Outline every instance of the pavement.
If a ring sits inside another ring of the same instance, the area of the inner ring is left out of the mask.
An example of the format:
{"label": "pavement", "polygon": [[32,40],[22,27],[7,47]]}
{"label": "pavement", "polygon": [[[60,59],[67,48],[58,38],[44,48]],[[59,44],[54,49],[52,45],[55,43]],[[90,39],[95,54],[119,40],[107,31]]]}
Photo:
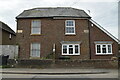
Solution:
{"label": "pavement", "polygon": [[63,74],[61,75],[66,74],[99,74],[112,73],[116,73],[114,74],[118,73],[118,70],[116,69],[37,69],[23,68],[4,68],[6,69],[2,69],[1,68],[0,73],[5,74]]}

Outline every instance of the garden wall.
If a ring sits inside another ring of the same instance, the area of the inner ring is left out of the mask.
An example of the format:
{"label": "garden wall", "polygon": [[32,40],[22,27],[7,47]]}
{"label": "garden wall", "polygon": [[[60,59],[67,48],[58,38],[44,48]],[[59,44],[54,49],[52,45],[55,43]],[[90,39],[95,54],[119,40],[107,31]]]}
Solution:
{"label": "garden wall", "polygon": [[52,60],[32,60],[34,59],[28,60],[19,60],[15,61],[11,59],[10,61],[9,59],[8,63],[11,65],[14,65],[14,67],[21,68],[110,68],[110,69],[114,68],[118,68],[118,61],[116,60],[56,60],[55,62]]}

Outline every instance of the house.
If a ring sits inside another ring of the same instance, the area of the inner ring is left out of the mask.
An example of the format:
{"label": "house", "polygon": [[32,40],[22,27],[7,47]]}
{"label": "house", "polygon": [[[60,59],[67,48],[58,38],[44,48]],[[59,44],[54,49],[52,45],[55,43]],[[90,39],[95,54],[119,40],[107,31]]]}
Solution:
{"label": "house", "polygon": [[16,34],[8,25],[1,21],[0,22],[0,56],[4,56],[3,55],[5,56],[9,56],[9,59],[14,59],[15,57],[16,55],[17,57],[18,51],[18,45],[17,47],[15,40],[16,42]]}
{"label": "house", "polygon": [[102,27],[94,21],[91,18],[84,10],[68,7],[59,7],[53,8],[50,7],[46,8],[35,8],[27,10],[25,10],[20,14],[16,17],[17,21],[17,33],[16,40],[19,46],[19,58],[22,59],[39,59],[44,58],[51,54],[55,54],[55,58],[58,59],[62,56],[66,56],[71,58],[69,59],[112,59],[112,57],[116,57],[118,52],[118,40]]}
{"label": "house", "polygon": [[16,35],[14,31],[6,24],[0,21],[0,33],[3,35],[0,35],[0,45],[11,45],[15,44],[15,39]]}

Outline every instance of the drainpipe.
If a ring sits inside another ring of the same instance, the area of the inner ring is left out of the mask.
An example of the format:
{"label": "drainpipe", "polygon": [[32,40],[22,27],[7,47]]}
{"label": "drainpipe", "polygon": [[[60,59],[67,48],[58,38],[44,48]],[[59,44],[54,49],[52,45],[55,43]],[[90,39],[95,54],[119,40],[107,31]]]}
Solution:
{"label": "drainpipe", "polygon": [[53,45],[53,60],[55,64],[55,42]]}
{"label": "drainpipe", "polygon": [[91,40],[90,33],[91,35],[90,29],[91,25],[90,24],[90,19],[88,19],[88,24],[89,36],[89,55],[91,60]]}

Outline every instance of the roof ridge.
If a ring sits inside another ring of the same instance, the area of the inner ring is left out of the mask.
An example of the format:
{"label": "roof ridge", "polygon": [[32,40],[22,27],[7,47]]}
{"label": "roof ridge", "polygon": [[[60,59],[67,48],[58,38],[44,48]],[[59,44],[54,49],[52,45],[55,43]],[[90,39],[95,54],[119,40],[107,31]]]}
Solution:
{"label": "roof ridge", "polygon": [[39,9],[73,9],[77,10],[81,10],[83,9],[79,9],[71,7],[38,7],[34,8],[25,10],[26,11]]}

